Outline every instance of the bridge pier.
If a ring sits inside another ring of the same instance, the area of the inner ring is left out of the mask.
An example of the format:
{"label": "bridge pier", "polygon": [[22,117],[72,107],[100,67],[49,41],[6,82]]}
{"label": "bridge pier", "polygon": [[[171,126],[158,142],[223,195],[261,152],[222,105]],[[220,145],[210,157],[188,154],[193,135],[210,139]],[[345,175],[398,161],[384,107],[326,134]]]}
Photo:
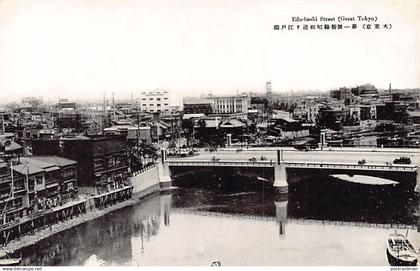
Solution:
{"label": "bridge pier", "polygon": [[275,200],[274,202],[276,210],[276,222],[278,223],[279,227],[279,237],[283,239],[285,236],[286,232],[285,230],[287,222],[287,209],[288,201],[286,200]]}
{"label": "bridge pier", "polygon": [[416,172],[416,181],[415,192],[420,193],[420,167],[417,167]]}
{"label": "bridge pier", "polygon": [[171,210],[172,194],[170,193],[167,193],[160,195],[160,199],[159,197],[160,203],[160,213],[163,214],[163,221],[165,226],[169,226],[170,224],[170,216]]}
{"label": "bridge pier", "polygon": [[171,188],[172,184],[172,180],[170,176],[170,172],[168,163],[166,160],[166,149],[162,149],[161,152],[161,162],[158,166],[159,180],[160,189],[162,190],[166,190]]}
{"label": "bridge pier", "polygon": [[274,166],[274,180],[273,187],[276,193],[281,194],[288,194],[288,188],[287,177],[286,168],[283,162],[279,164]]}

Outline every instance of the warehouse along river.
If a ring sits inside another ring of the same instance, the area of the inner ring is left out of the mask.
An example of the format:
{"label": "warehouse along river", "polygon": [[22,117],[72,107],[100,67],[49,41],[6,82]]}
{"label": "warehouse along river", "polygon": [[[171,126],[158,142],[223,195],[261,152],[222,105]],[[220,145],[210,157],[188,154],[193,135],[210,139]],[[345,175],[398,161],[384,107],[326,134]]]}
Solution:
{"label": "warehouse along river", "polygon": [[[102,263],[106,265],[199,265],[208,266],[213,262],[220,262],[223,266],[234,265],[388,265],[386,254],[386,238],[393,229],[384,228],[384,224],[398,224],[410,226],[408,236],[416,246],[420,247],[420,235],[417,231],[418,219],[418,199],[411,193],[403,192],[391,186],[371,186],[344,182],[337,180],[316,180],[291,187],[288,201],[279,201],[262,183],[244,190],[220,185],[207,185],[183,187],[166,194],[153,195],[135,205],[129,206],[50,237],[17,252],[22,254],[24,265],[93,265]],[[402,233],[406,234],[406,229],[398,229]]]}

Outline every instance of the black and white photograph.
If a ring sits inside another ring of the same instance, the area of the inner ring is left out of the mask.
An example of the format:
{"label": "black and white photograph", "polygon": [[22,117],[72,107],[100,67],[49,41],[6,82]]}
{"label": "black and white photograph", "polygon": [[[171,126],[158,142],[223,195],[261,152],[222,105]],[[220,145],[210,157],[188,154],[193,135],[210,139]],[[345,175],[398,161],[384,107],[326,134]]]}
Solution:
{"label": "black and white photograph", "polygon": [[326,267],[416,271],[420,253],[420,0],[31,0],[0,0],[0,268],[6,271],[66,267],[97,270],[103,267],[123,268],[172,267],[278,267],[282,270],[299,267],[319,270]]}

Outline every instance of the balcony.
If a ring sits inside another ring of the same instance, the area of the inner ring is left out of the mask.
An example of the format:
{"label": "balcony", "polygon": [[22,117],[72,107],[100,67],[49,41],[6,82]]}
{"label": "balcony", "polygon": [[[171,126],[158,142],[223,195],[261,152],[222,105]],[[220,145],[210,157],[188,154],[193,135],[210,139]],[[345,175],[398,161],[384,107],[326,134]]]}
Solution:
{"label": "balcony", "polygon": [[14,193],[16,194],[25,193],[26,191],[25,187],[14,187]]}
{"label": "balcony", "polygon": [[21,203],[14,205],[10,205],[10,202],[8,206],[6,206],[6,213],[14,212],[19,210],[20,209],[24,208],[23,203]]}
{"label": "balcony", "polygon": [[47,187],[50,187],[56,185],[58,185],[60,181],[61,180],[56,179],[48,180],[46,178],[45,182],[45,186]]}

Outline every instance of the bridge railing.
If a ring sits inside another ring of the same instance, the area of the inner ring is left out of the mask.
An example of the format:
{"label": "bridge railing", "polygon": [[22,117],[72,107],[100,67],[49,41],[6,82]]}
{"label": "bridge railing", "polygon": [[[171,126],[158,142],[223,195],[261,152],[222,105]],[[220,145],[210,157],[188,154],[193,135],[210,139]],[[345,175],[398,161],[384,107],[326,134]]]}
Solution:
{"label": "bridge railing", "polygon": [[375,170],[407,172],[413,172],[417,170],[417,166],[413,165],[401,165],[391,164],[387,165],[375,164],[366,164],[344,163],[335,163],[321,162],[323,163],[317,162],[285,162],[286,167],[301,168],[319,168],[346,169],[359,170],[357,169],[364,170]]}
{"label": "bridge railing", "polygon": [[276,164],[275,163],[274,161],[246,161],[224,160],[223,161],[217,160],[213,160],[215,161],[209,160],[194,161],[186,160],[168,160],[170,166],[176,165],[181,166],[185,165],[204,166],[216,165],[219,166],[242,166],[247,167],[251,166],[258,167],[272,167]]}
{"label": "bridge railing", "polygon": [[[284,161],[286,168],[305,168],[328,169],[338,169],[361,170],[395,171],[400,172],[415,172],[418,167],[415,165],[404,165],[390,164],[386,165],[376,164],[367,164],[345,163],[314,162],[296,161],[292,162]],[[247,167],[274,167],[276,163],[273,161],[248,161],[222,160],[203,160],[199,161],[183,160],[168,160],[170,166],[236,166]]]}

